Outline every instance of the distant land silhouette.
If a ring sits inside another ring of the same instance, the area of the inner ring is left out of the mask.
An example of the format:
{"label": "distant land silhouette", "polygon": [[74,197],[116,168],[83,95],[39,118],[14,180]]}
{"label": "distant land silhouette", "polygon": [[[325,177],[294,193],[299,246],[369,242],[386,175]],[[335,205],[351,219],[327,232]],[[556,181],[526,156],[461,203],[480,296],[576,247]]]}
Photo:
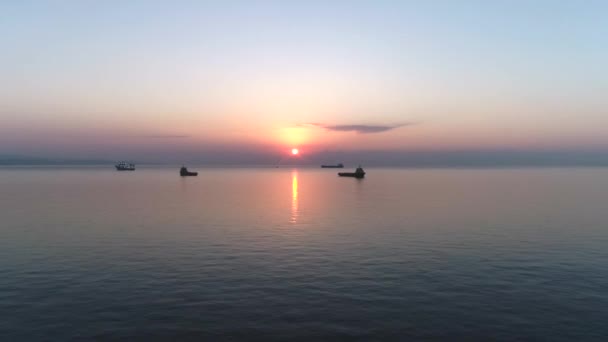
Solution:
{"label": "distant land silhouette", "polygon": [[0,165],[99,165],[111,163],[115,163],[112,161],[100,159],[79,159],[57,158],[48,157],[50,158],[35,157],[18,155],[0,155]]}
{"label": "distant land silhouette", "polygon": [[[343,163],[347,168],[361,164],[367,166],[426,167],[504,167],[527,166],[608,166],[608,151],[507,151],[500,151],[370,151],[326,151],[313,154],[282,158],[279,166],[291,166],[304,165],[317,166],[330,163]],[[128,156],[118,155],[114,158],[90,158],[44,157],[21,155],[0,155],[0,165],[112,165],[119,160],[128,160],[143,164],[181,164],[185,162],[195,165],[276,165],[277,160],[277,153],[249,153],[249,155],[224,153],[215,153],[206,151],[198,154],[194,153],[171,153],[166,156],[132,155]]]}

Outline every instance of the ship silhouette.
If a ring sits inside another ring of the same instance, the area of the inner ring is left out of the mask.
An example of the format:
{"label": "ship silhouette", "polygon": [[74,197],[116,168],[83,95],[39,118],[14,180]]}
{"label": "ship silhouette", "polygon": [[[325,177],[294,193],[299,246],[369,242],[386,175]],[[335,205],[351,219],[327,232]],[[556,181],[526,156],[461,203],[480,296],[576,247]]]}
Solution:
{"label": "ship silhouette", "polygon": [[341,163],[334,165],[321,165],[321,168],[342,168],[345,166]]}
{"label": "ship silhouette", "polygon": [[128,163],[124,161],[122,161],[115,165],[116,170],[119,171],[134,171],[135,169],[135,165],[131,163]]}
{"label": "ship silhouette", "polygon": [[188,169],[184,166],[183,165],[180,169],[180,176],[197,176],[198,174],[198,172],[194,172],[188,171]]}
{"label": "ship silhouette", "polygon": [[355,172],[342,172],[337,174],[341,177],[352,177],[360,179],[364,178],[365,174],[366,174],[364,170],[363,170],[361,166],[358,166]]}

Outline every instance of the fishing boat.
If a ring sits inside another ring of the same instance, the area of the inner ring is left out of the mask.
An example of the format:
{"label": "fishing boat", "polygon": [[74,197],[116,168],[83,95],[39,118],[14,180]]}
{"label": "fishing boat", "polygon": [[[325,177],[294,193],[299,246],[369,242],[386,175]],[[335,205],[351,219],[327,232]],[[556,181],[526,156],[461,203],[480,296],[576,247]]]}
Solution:
{"label": "fishing boat", "polygon": [[361,166],[358,166],[355,172],[342,172],[337,174],[341,177],[352,177],[360,179],[364,178],[365,174],[366,174],[364,170],[363,170]]}
{"label": "fishing boat", "polygon": [[135,165],[131,163],[128,163],[124,161],[122,161],[115,165],[116,170],[119,171],[134,171],[135,169]]}
{"label": "fishing boat", "polygon": [[194,172],[188,171],[188,169],[184,166],[182,166],[180,170],[180,176],[197,176],[198,174],[198,172]]}
{"label": "fishing boat", "polygon": [[341,163],[334,165],[321,165],[321,168],[344,168],[344,165]]}

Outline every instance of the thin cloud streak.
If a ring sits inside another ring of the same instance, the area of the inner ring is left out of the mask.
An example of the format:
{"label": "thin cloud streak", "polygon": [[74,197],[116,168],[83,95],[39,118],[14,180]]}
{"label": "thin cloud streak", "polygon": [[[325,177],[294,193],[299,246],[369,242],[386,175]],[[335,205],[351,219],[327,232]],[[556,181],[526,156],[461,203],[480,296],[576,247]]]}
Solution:
{"label": "thin cloud streak", "polygon": [[157,135],[145,135],[135,136],[138,138],[157,139],[183,139],[191,137],[188,135],[167,135],[159,134]]}
{"label": "thin cloud streak", "polygon": [[328,131],[341,132],[354,132],[360,134],[365,134],[380,133],[388,131],[402,127],[414,125],[414,123],[405,123],[389,125],[367,125],[361,124],[339,125],[330,125],[319,123],[311,123],[307,124],[304,124],[304,126],[311,126],[323,128]]}

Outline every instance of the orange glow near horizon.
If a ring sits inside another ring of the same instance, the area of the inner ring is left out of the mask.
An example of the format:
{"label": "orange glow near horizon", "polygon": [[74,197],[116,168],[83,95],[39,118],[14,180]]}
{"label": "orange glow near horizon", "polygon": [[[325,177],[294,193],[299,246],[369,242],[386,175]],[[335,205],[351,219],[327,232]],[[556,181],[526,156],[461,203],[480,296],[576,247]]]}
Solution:
{"label": "orange glow near horizon", "polygon": [[287,127],[279,129],[279,140],[284,144],[294,146],[300,145],[305,143],[310,140],[310,132],[307,128],[301,127]]}

